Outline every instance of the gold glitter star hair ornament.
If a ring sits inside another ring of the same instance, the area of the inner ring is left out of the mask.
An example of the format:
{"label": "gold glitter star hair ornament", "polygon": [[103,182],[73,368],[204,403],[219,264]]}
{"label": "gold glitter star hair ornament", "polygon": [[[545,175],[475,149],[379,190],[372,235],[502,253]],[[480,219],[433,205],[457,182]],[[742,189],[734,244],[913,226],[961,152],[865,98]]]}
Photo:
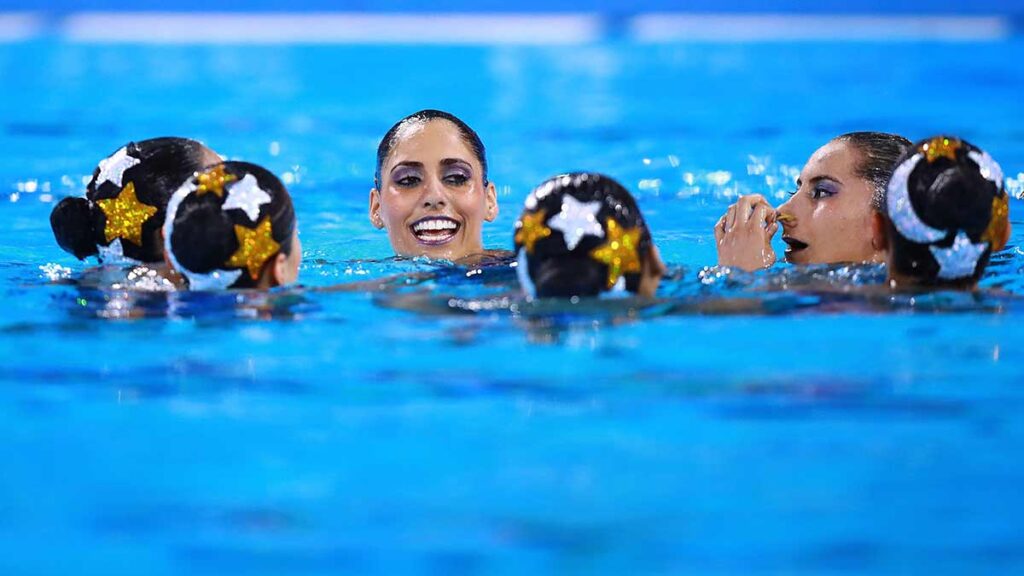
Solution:
{"label": "gold glitter star hair ornament", "polygon": [[197,175],[195,190],[197,197],[211,192],[222,199],[224,195],[224,188],[226,184],[237,179],[235,175],[225,172],[223,164],[219,164]]}
{"label": "gold glitter star hair ornament", "polygon": [[927,159],[928,163],[932,163],[941,158],[945,158],[955,163],[957,159],[957,152],[962,148],[962,142],[960,139],[943,136],[936,136],[923,143],[918,149]]}
{"label": "gold glitter star hair ornament", "polygon": [[269,259],[280,251],[280,245],[272,238],[272,225],[269,217],[264,217],[254,229],[239,225],[234,226],[239,248],[226,262],[226,266],[246,269],[253,280],[258,280],[264,266]]}
{"label": "gold glitter star hair ornament", "polygon": [[641,232],[640,227],[624,228],[614,219],[610,217],[606,219],[607,238],[605,243],[590,252],[590,257],[597,261],[607,265],[608,269],[607,282],[607,289],[613,289],[621,281],[624,274],[631,273],[640,273],[642,269],[639,248]]}
{"label": "gold glitter star hair ornament", "polygon": [[95,201],[105,217],[104,238],[108,245],[99,247],[99,255],[102,262],[106,264],[119,264],[134,263],[134,261],[125,257],[123,251],[122,239],[141,247],[143,243],[143,226],[152,216],[158,212],[158,208],[140,202],[136,196],[133,182],[128,182],[116,197]]}
{"label": "gold glitter star hair ornament", "polygon": [[533,253],[536,242],[550,236],[552,232],[550,228],[545,224],[546,210],[540,210],[532,213],[524,213],[516,225],[516,232],[514,238],[515,244],[523,246],[523,250],[529,254]]}
{"label": "gold glitter star hair ornament", "polygon": [[122,240],[127,240],[139,248],[143,244],[142,227],[149,218],[159,211],[157,207],[145,204],[137,199],[134,182],[123,183],[125,172],[131,168],[140,164],[141,160],[129,154],[130,145],[121,147],[115,153],[100,161],[94,183],[96,190],[106,182],[121,189],[114,198],[96,200],[93,204],[101,210],[105,218],[103,234],[106,245],[101,244],[97,245],[97,253],[101,263],[117,265],[136,264],[140,262],[124,255]]}

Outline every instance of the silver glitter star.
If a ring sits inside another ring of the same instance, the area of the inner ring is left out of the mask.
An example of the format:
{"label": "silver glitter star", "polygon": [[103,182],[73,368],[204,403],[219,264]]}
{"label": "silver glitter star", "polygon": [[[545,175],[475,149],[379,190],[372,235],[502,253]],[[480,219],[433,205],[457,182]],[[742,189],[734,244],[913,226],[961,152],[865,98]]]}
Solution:
{"label": "silver glitter star", "polygon": [[98,245],[99,259],[102,264],[111,265],[120,265],[134,262],[133,260],[124,256],[121,239],[117,238],[107,246]]}
{"label": "silver glitter star", "polygon": [[886,205],[889,218],[899,233],[905,238],[913,242],[921,244],[928,244],[936,242],[947,236],[946,231],[940,230],[927,225],[919,218],[912,205],[907,187],[908,180],[914,169],[924,156],[916,154],[897,167],[892,176],[889,183],[886,196]]}
{"label": "silver glitter star", "polygon": [[984,178],[995,183],[1000,189],[1004,184],[1004,179],[1002,169],[987,152],[971,150],[968,154],[969,158],[975,162],[978,166],[981,174]]}
{"label": "silver glitter star", "polygon": [[259,187],[256,178],[251,174],[247,173],[242,179],[229,187],[226,201],[222,206],[222,210],[226,211],[235,208],[243,210],[252,222],[256,222],[259,216],[261,206],[272,201],[271,195]]}
{"label": "silver glitter star", "polygon": [[99,173],[97,177],[95,186],[97,187],[108,181],[119,187],[123,186],[122,181],[123,175],[126,170],[140,163],[140,160],[127,154],[127,147],[123,147],[112,155],[99,162]]}
{"label": "silver glitter star", "polygon": [[573,251],[584,235],[591,235],[600,238],[604,238],[604,230],[596,218],[602,204],[596,201],[584,203],[579,201],[571,195],[566,194],[563,198],[560,212],[549,220],[548,227],[552,229],[561,231],[568,249]]}
{"label": "silver glitter star", "polygon": [[929,249],[940,266],[939,277],[943,279],[957,279],[973,276],[980,257],[988,247],[988,243],[983,242],[978,244],[972,243],[965,232],[959,230],[951,247],[947,248],[942,248],[930,245]]}

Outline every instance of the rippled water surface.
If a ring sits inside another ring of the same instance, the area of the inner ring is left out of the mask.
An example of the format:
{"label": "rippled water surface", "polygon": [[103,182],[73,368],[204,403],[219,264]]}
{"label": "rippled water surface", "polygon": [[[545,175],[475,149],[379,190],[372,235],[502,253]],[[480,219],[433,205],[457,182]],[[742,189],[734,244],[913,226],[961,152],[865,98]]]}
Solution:
{"label": "rippled water surface", "polygon": [[[0,45],[1,184],[0,345],[0,574],[580,573],[736,572],[1011,573],[1024,567],[1024,422],[1024,344],[1020,201],[1010,202],[1015,234],[983,283],[1001,294],[867,303],[804,293],[757,291],[806,276],[791,269],[748,279],[699,275],[715,259],[710,227],[737,193],[760,192],[782,198],[809,152],[837,133],[861,129],[900,131],[915,139],[940,130],[958,133],[991,151],[1018,190],[1024,163],[1024,43],[1015,40],[980,44],[796,44],[526,47],[96,46],[45,41]],[[426,106],[451,110],[475,126],[487,143],[502,212],[484,234],[489,247],[511,248],[511,225],[529,188],[551,174],[572,169],[604,170],[633,190],[676,277],[663,288],[676,305],[654,310],[532,310],[501,301],[512,277],[492,269],[483,279],[428,262],[392,262],[386,238],[365,219],[377,139],[396,118]],[[55,284],[86,269],[54,245],[46,218],[56,199],[79,192],[97,160],[129,140],[169,134],[198,137],[223,154],[263,164],[283,177],[294,195],[304,247],[302,282],[314,288],[414,271],[435,276],[392,293],[288,291],[265,298],[212,294],[144,295]],[[878,277],[879,270],[812,270],[825,281]],[[747,303],[724,310],[702,306],[711,297]]]}

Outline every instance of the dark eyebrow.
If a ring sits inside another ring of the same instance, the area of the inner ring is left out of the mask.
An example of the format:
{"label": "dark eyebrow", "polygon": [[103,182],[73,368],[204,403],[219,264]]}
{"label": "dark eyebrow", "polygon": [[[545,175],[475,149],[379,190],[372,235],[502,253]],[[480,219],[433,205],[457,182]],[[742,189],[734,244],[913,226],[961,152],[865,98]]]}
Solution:
{"label": "dark eyebrow", "polygon": [[422,168],[423,164],[421,162],[413,161],[403,161],[398,163],[392,168],[391,172],[394,172],[397,168],[401,167],[405,167]]}
{"label": "dark eyebrow", "polygon": [[439,163],[443,166],[448,166],[456,164],[463,164],[471,168],[471,165],[466,161],[461,159],[455,158],[445,158]]}
{"label": "dark eyebrow", "polygon": [[833,177],[826,175],[820,175],[822,176],[817,176],[811,179],[809,183],[814,184],[826,180],[833,182],[837,184],[843,184],[839,180]]}
{"label": "dark eyebrow", "polygon": [[[820,175],[810,179],[810,184],[815,184],[821,181],[827,180],[833,182],[842,186],[842,182],[835,178],[827,175]],[[798,188],[802,186],[802,181],[799,177],[796,182]]]}

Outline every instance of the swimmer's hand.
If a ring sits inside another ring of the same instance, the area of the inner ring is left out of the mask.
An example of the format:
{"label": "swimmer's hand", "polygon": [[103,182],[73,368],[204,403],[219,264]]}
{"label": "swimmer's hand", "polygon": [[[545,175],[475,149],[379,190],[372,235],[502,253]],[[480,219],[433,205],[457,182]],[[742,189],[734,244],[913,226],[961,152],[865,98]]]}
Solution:
{"label": "swimmer's hand", "polygon": [[718,255],[718,265],[741,268],[746,271],[753,271],[772,266],[776,261],[776,255],[771,245],[771,239],[778,229],[777,212],[763,196],[754,194],[740,197],[739,201],[731,206],[716,224],[714,230]]}

